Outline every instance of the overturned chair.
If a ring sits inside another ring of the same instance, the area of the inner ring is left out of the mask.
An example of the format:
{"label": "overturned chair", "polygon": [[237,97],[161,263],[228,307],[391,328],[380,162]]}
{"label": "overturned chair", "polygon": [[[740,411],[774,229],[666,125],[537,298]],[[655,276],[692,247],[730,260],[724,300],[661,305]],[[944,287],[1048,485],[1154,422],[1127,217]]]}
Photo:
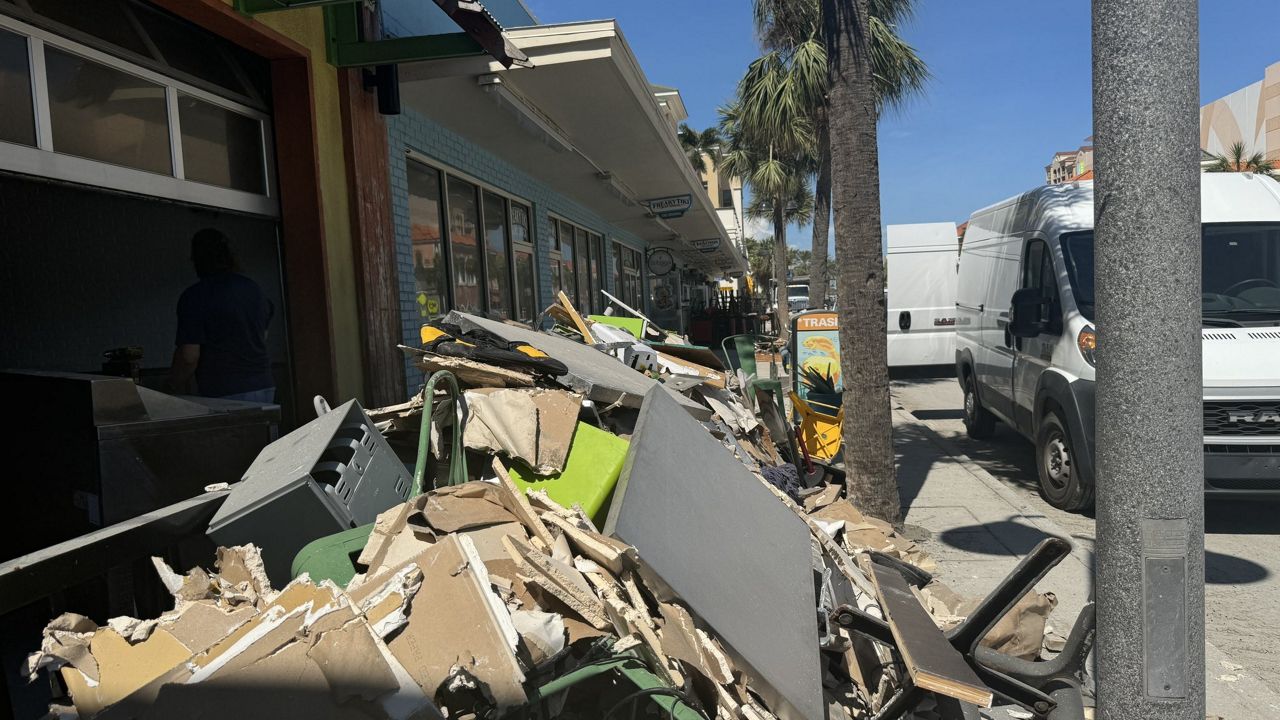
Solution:
{"label": "overturned chair", "polygon": [[830,616],[831,623],[891,647],[907,667],[899,686],[881,705],[874,720],[891,720],[905,716],[931,696],[937,701],[937,712],[948,720],[978,720],[978,706],[990,706],[994,698],[1017,705],[1032,713],[1037,720],[1084,720],[1080,680],[1095,637],[1095,606],[1089,601],[1081,611],[1060,654],[1050,660],[1038,663],[1014,658],[979,644],[1002,617],[1071,551],[1069,541],[1051,536],[1039,543],[963,622],[947,632],[939,630],[911,591],[911,586],[921,587],[931,579],[927,573],[883,555],[871,554],[861,564],[874,583],[884,620],[848,605],[841,605]]}

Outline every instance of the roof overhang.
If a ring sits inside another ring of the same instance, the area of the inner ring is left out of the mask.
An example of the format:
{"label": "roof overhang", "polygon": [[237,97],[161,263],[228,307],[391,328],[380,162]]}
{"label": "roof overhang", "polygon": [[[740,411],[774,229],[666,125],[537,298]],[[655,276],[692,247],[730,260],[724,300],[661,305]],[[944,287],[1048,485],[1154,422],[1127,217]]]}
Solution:
{"label": "roof overhang", "polygon": [[[401,93],[404,104],[591,210],[610,223],[647,241],[651,247],[668,247],[691,266],[713,277],[744,272],[747,263],[725,230],[631,50],[613,20],[507,29],[505,37],[529,58],[534,68],[507,68],[485,56],[416,62],[401,67]],[[682,216],[663,219],[650,211],[645,200],[690,195],[692,203]]]}

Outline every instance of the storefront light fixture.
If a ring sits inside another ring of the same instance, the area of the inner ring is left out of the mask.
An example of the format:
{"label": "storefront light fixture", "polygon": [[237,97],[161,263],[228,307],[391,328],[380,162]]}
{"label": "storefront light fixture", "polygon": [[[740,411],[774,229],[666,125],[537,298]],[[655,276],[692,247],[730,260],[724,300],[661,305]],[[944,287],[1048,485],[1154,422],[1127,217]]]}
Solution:
{"label": "storefront light fixture", "polygon": [[500,106],[512,113],[523,130],[557,152],[576,152],[576,148],[553,122],[505,84],[498,74],[486,74],[478,77],[478,85]]}

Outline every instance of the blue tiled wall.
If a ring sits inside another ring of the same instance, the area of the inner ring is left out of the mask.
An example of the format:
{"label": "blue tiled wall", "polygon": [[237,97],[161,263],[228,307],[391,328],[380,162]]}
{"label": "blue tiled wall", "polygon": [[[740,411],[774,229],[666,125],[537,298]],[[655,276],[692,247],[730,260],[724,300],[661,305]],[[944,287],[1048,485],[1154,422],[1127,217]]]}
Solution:
{"label": "blue tiled wall", "polygon": [[[406,109],[401,115],[387,117],[390,160],[392,211],[396,237],[398,269],[405,345],[417,346],[421,323],[415,298],[409,214],[407,168],[408,152],[413,150],[446,169],[455,169],[491,186],[529,202],[532,207],[535,238],[539,310],[552,303],[552,285],[549,259],[551,232],[550,214],[554,214],[605,236],[605,256],[602,271],[604,288],[614,293],[612,274],[613,241],[621,242],[643,252],[645,244],[640,238],[613,226],[577,202],[552,190],[538,179],[527,174],[449,130],[416,113]],[[422,375],[406,357],[407,388],[413,393],[423,381]]]}

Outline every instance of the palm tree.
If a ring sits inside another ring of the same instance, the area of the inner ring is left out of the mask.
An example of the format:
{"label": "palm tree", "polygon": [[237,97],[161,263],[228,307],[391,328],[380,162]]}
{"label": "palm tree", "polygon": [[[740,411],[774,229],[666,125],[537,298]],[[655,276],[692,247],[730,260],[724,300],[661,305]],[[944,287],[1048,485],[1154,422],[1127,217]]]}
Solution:
{"label": "palm tree", "polygon": [[896,478],[886,348],[885,270],[882,254],[877,121],[884,103],[884,74],[877,79],[877,69],[913,66],[914,51],[904,43],[874,42],[877,33],[908,17],[913,0],[822,0],[823,32],[828,58],[829,131],[838,292],[839,333],[844,384],[842,433],[847,492],[860,509],[896,525],[901,522],[901,503]]}
{"label": "palm tree", "polygon": [[[744,102],[740,99],[720,109],[722,142],[721,166],[729,175],[742,178],[752,189],[753,200],[747,212],[753,216],[772,218],[774,231],[773,264],[777,275],[776,282],[784,289],[777,293],[777,335],[784,343],[789,333],[789,305],[785,292],[787,260],[786,226],[789,219],[808,222],[805,216],[812,213],[812,202],[806,199],[814,164],[814,140],[811,125],[805,115],[775,114],[772,118],[748,115],[743,112]],[[761,85],[752,80],[753,74],[768,73],[766,65],[775,60],[765,57],[754,62],[739,87],[739,93],[760,89]]]}
{"label": "palm tree", "polygon": [[1248,155],[1244,141],[1236,141],[1224,155],[1214,155],[1214,162],[1205,169],[1209,172],[1250,172],[1270,175],[1276,172],[1273,161],[1266,159],[1262,152],[1256,152]]}
{"label": "palm tree", "polygon": [[[781,99],[774,93],[748,94],[762,103],[783,102],[782,108],[789,113],[786,103],[799,103],[810,116],[818,145],[810,275],[810,298],[825,299],[828,283],[827,267],[831,180],[827,101],[827,53],[823,35],[821,0],[754,0],[755,24],[763,46],[780,57],[777,65],[786,75],[786,79],[768,78],[770,85],[789,89],[790,98]],[[882,107],[894,107],[922,89],[929,77],[927,67],[912,48],[896,35],[895,25],[909,16],[913,0],[872,0],[870,6],[871,54],[877,102]]]}
{"label": "palm tree", "polygon": [[681,123],[677,134],[681,145],[692,167],[698,172],[705,175],[715,169],[718,163],[721,140],[717,127],[709,127],[700,132],[695,130],[685,123]]}

